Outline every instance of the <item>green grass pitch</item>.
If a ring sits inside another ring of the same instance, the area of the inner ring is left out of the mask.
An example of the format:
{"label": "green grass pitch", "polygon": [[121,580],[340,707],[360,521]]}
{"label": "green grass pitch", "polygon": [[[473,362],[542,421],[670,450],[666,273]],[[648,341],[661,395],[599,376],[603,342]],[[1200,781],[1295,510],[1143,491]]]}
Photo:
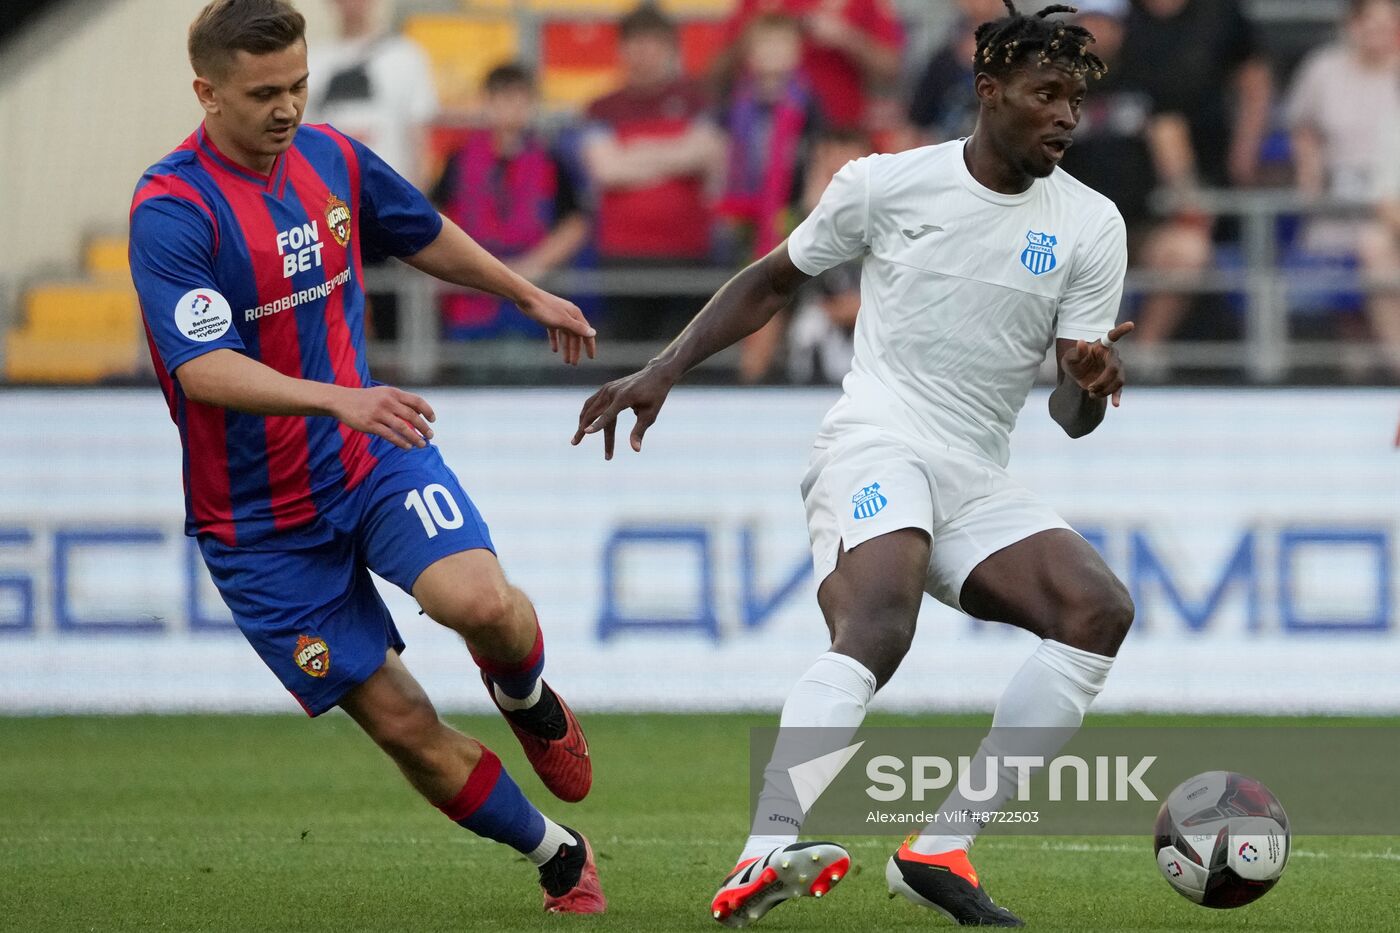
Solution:
{"label": "green grass pitch", "polygon": [[[454,718],[455,723],[497,750],[522,787],[547,813],[591,835],[610,907],[605,917],[545,916],[533,869],[513,852],[454,827],[414,795],[387,760],[338,712],[314,723],[283,716],[0,718],[0,930],[345,931],[617,931],[720,930],[707,914],[708,899],[735,857],[746,828],[748,727],[774,724],[774,716],[585,715],[596,766],[594,792],[582,805],[560,805],[540,787],[500,719]],[[1211,911],[1186,903],[1157,876],[1146,826],[1140,838],[987,838],[976,850],[976,863],[991,892],[1038,930],[1232,930],[1327,931],[1400,929],[1400,901],[1395,892],[1400,846],[1396,837],[1299,837],[1285,879],[1262,901],[1237,911]],[[848,838],[858,869],[825,901],[806,899],[779,907],[755,928],[774,931],[952,929],[945,920],[886,894],[882,867],[895,839]]]}

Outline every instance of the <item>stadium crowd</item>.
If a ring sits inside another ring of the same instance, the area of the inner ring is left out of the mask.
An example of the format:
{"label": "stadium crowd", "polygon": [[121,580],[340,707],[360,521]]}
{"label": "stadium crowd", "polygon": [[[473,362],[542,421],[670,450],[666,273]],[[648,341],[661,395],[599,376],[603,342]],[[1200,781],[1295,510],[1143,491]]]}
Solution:
{"label": "stadium crowd", "polygon": [[[957,19],[930,55],[914,60],[903,25],[887,0],[742,0],[723,26],[723,47],[702,75],[682,68],[679,23],[650,3],[627,12],[618,22],[620,86],[576,113],[544,113],[536,75],[527,62],[503,61],[490,70],[471,115],[442,111],[434,99],[427,58],[411,41],[385,32],[382,0],[335,0],[341,36],[312,44],[317,81],[306,115],[365,139],[473,236],[529,278],[568,268],[675,270],[673,292],[576,296],[605,338],[655,341],[673,336],[704,300],[703,288],[687,291],[684,270],[738,266],[771,249],[810,211],[833,172],[852,157],[959,138],[972,132],[973,28],[1004,13],[1003,0],[956,0]],[[1400,271],[1400,1],[1348,0],[1335,34],[1294,62],[1272,54],[1241,0],[1080,0],[1076,16],[1095,36],[1109,74],[1092,85],[1064,169],[1115,200],[1128,224],[1131,265],[1167,282],[1244,264],[1240,223],[1210,197],[1223,190],[1292,190],[1299,209],[1282,212],[1276,233],[1280,268],[1360,273],[1350,281],[1392,281]],[[744,382],[839,380],[848,366],[859,295],[859,264],[815,278],[786,315],[745,343],[739,371]],[[1357,356],[1347,373],[1356,379],[1400,380],[1400,293],[1382,286],[1359,290],[1342,287],[1291,296],[1291,326],[1382,346],[1383,371],[1369,370],[1373,355]],[[1170,370],[1153,349],[1174,338],[1234,339],[1243,330],[1239,297],[1160,287],[1132,290],[1124,313],[1138,321],[1136,379],[1164,379]],[[443,333],[456,341],[534,332],[536,327],[509,305],[477,294],[442,297]],[[377,335],[393,336],[393,294],[373,302]]]}

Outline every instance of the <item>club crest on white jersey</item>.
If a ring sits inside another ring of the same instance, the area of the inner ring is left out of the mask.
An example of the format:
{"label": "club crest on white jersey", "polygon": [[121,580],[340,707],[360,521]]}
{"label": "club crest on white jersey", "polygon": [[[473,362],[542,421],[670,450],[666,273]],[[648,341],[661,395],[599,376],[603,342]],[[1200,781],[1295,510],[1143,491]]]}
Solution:
{"label": "club crest on white jersey", "polygon": [[1028,243],[1020,255],[1021,264],[1033,274],[1039,276],[1056,268],[1057,261],[1054,251],[1058,239],[1052,234],[1028,231],[1026,236]]}
{"label": "club crest on white jersey", "polygon": [[888,505],[888,499],[880,493],[880,483],[874,483],[864,487],[851,498],[854,505],[854,518],[858,520],[872,517],[881,511]]}

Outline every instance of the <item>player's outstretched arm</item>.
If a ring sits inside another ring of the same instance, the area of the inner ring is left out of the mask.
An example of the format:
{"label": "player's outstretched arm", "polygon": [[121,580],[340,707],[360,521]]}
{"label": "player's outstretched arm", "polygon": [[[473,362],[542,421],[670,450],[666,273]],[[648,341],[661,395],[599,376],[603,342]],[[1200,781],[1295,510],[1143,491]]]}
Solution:
{"label": "player's outstretched arm", "polygon": [[289,377],[233,349],[217,349],[183,363],[173,373],[189,400],[257,415],[331,416],[357,431],[384,438],[402,449],[425,446],[434,434],[428,423],[435,420],[435,414],[424,398],[387,385],[361,389]]}
{"label": "player's outstretched arm", "polygon": [[522,313],[546,327],[554,353],[562,350],[565,363],[576,365],[585,351],[590,359],[596,356],[596,332],[573,303],[540,289],[516,273],[482,247],[451,220],[444,217],[442,231],[433,242],[416,254],[403,258],[409,265],[446,282],[483,291],[505,298],[519,306]]}
{"label": "player's outstretched arm", "polygon": [[763,258],[746,267],[722,287],[674,341],[641,371],[605,385],[584,403],[572,444],[577,445],[589,434],[603,432],[605,459],[612,459],[617,419],[620,413],[630,408],[638,418],[630,439],[633,450],[640,452],[644,434],[655,420],[671,389],[692,367],[758,330],[791,301],[798,288],[811,277],[792,264],[785,241]]}
{"label": "player's outstretched arm", "polygon": [[1134,322],[1125,322],[1116,326],[1101,340],[1090,343],[1083,340],[1058,339],[1056,345],[1058,372],[1057,386],[1048,400],[1051,417],[1073,438],[1081,437],[1093,431],[1103,421],[1110,398],[1115,408],[1119,406],[1125,381],[1123,365],[1114,343],[1134,330]]}

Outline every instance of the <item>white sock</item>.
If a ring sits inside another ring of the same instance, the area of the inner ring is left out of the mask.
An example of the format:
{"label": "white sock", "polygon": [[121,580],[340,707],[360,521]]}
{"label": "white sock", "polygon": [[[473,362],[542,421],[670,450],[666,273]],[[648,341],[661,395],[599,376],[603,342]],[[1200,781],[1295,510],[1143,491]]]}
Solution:
{"label": "white sock", "polygon": [[542,694],[542,679],[537,678],[530,694],[523,699],[512,697],[504,692],[499,685],[492,684],[493,692],[498,703],[503,710],[510,711],[516,711],[530,708],[538,702]]}
{"label": "white sock", "polygon": [[916,853],[931,854],[970,847],[982,824],[955,816],[964,811],[997,811],[1018,792],[1018,768],[1002,763],[997,770],[995,791],[989,799],[975,800],[976,791],[985,789],[987,757],[1038,756],[1048,762],[1077,731],[1090,704],[1103,688],[1114,659],[1046,639],[1011,679],[996,708],[991,732],[980,745],[969,770],[968,789],[961,784],[946,799],[937,813],[952,815],[948,823],[927,825],[911,847]]}
{"label": "white sock", "polygon": [[579,844],[580,840],[572,833],[542,814],[545,825],[545,834],[540,844],[531,853],[526,853],[526,857],[537,867],[541,866],[557,855],[561,846],[567,845],[571,846]]}
{"label": "white sock", "polygon": [[765,854],[775,848],[795,842],[805,813],[796,798],[788,772],[789,767],[842,747],[863,721],[867,706],[876,691],[876,677],[859,662],[845,655],[828,652],[818,658],[793,687],[783,708],[780,724],[781,731],[765,773],[764,787],[758,801],[754,824],[739,861]]}

